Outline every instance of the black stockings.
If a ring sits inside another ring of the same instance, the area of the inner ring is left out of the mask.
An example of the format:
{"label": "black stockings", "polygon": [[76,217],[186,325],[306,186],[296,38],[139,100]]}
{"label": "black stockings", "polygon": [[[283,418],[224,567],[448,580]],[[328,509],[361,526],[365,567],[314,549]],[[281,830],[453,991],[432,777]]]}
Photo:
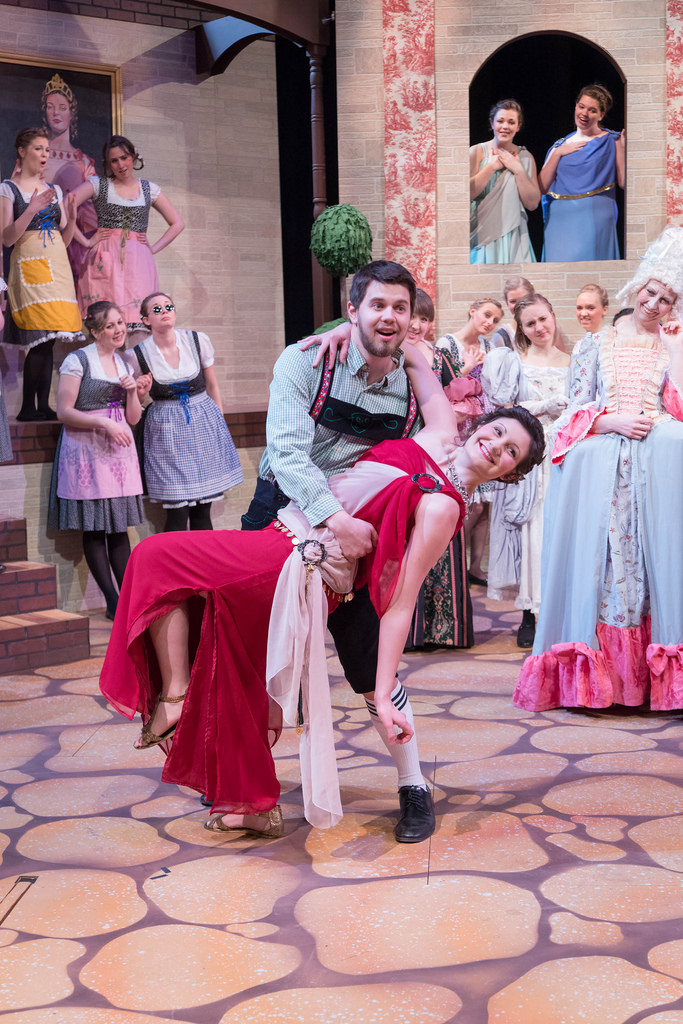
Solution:
{"label": "black stockings", "polygon": [[113,617],[118,601],[118,592],[114,582],[114,578],[120,590],[130,553],[130,544],[127,532],[107,533],[103,531],[83,531],[83,550],[88,567],[105,598],[108,616]]}
{"label": "black stockings", "polygon": [[184,506],[167,510],[166,520],[163,532],[185,531],[188,527],[189,518],[189,530],[212,530],[211,514],[211,501],[193,506]]}
{"label": "black stockings", "polygon": [[49,397],[52,380],[54,339],[42,343],[28,350],[25,359],[23,371],[23,387],[22,406],[17,418],[18,420],[55,419],[56,415],[49,405]]}

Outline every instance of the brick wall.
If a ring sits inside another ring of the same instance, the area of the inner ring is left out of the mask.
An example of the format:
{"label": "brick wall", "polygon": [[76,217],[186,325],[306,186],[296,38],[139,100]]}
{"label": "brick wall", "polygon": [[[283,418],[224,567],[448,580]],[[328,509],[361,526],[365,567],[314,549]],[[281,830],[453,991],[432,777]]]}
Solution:
{"label": "brick wall", "polygon": [[[10,431],[13,454],[11,464],[16,466],[39,463],[53,463],[61,425],[56,422],[47,422],[23,423],[11,422]],[[265,447],[265,429],[266,411],[257,411],[245,413],[229,413],[224,417],[237,448]]]}
{"label": "brick wall", "polygon": [[168,0],[97,0],[3,0],[3,5],[70,15],[84,15],[95,18],[160,26],[179,29],[189,29],[197,25],[225,16],[225,11],[206,9]]}
{"label": "brick wall", "polygon": [[[637,256],[664,226],[666,194],[666,0],[656,0],[646,5],[629,0],[590,2],[583,0],[560,4],[522,0],[517,4],[483,3],[478,0],[434,0],[436,53],[435,79],[437,114],[437,322],[438,333],[464,325],[469,301],[480,295],[501,295],[504,278],[521,272],[532,279],[538,290],[550,298],[572,343],[581,335],[573,313],[576,294],[587,279],[598,279],[613,297],[638,264]],[[628,178],[627,245],[629,260],[586,264],[548,264],[502,267],[473,267],[469,266],[468,125],[469,85],[478,68],[498,47],[520,35],[536,31],[583,32],[590,41],[605,49],[620,66],[628,82]],[[384,250],[382,0],[337,0],[336,17],[338,51],[340,201],[355,204],[368,216],[375,236],[374,257],[382,257]]]}
{"label": "brick wall", "polygon": [[[195,76],[194,36],[191,32],[144,23],[131,24],[0,4],[0,35],[3,52],[121,66],[124,130],[145,157],[144,175],[157,182],[185,218],[186,230],[156,258],[162,288],[175,296],[179,325],[207,331],[216,349],[216,370],[227,412],[243,413],[266,408],[273,362],[284,346],[276,97],[274,45],[260,40],[244,49],[224,74],[199,83]],[[19,409],[21,354],[2,348],[0,366],[9,416]],[[149,232],[154,240],[164,231],[164,221],[152,211]],[[59,344],[55,347],[55,365],[59,364],[67,350]],[[99,153],[102,140],[93,140],[90,152]]]}
{"label": "brick wall", "polygon": [[[214,506],[213,521],[217,528],[237,527],[253,491],[258,463],[264,443],[264,417],[273,362],[284,346],[274,45],[264,40],[248,46],[224,75],[199,83],[195,76],[194,38],[188,16],[182,25],[168,20],[195,11],[180,4],[144,4],[139,0],[106,0],[107,23],[99,16],[86,18],[80,4],[56,6],[56,0],[22,0],[21,7],[0,4],[0,35],[4,52],[122,66],[124,133],[130,136],[146,158],[144,174],[157,183],[185,217],[186,231],[157,257],[161,286],[177,300],[179,325],[207,331],[216,349],[216,370],[230,427],[240,451],[246,481]],[[48,533],[46,521],[51,465],[50,449],[58,431],[50,425],[24,425],[14,429],[17,452],[15,464],[0,465],[0,514],[27,520],[28,559],[57,565],[58,607],[74,612],[101,607],[104,602],[83,561],[80,533]],[[0,347],[0,371],[10,420],[20,406],[21,353]],[[148,522],[130,533],[133,543],[162,526],[163,511],[147,503]],[[152,211],[149,236],[156,239],[163,231],[163,221]],[[67,350],[57,343],[54,364],[59,365]],[[86,11],[90,15],[101,5],[95,0]],[[91,150],[97,153],[102,141],[97,139]],[[63,12],[77,8],[78,16]]]}

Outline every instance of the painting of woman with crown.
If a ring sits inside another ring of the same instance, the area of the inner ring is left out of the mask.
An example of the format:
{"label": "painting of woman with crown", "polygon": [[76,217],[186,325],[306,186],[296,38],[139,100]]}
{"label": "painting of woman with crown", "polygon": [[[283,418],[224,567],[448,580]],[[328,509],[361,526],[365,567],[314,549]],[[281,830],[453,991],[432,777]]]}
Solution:
{"label": "painting of woman with crown", "polygon": [[[60,186],[64,197],[92,175],[98,173],[92,153],[99,153],[102,141],[121,128],[121,97],[119,68],[62,63],[58,67],[36,58],[0,55],[0,167],[5,178],[14,164],[12,143],[17,130],[24,124],[41,124],[46,129],[50,147],[50,155],[44,173],[45,180]],[[79,206],[77,225],[87,238],[97,229],[96,217],[92,202]],[[68,247],[69,260],[76,280],[85,251],[75,239]]]}

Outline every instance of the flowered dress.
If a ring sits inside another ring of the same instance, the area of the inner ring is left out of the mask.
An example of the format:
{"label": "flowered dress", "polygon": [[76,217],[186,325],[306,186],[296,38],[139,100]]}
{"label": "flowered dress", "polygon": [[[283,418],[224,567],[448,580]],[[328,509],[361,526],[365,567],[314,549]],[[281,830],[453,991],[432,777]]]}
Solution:
{"label": "flowered dress", "polygon": [[[442,647],[470,648],[474,643],[473,620],[465,551],[462,534],[458,532],[440,559],[427,575],[419,593],[407,643],[406,650],[432,645]],[[434,348],[432,369],[445,390],[455,380],[460,381],[458,366],[446,350]]]}
{"label": "flowered dress", "polygon": [[[493,407],[489,405],[481,383],[483,364],[474,367],[463,380],[469,380],[472,384],[469,394],[462,397],[458,403],[452,403],[461,420],[460,426],[461,434],[467,430],[478,416],[489,411]],[[437,340],[436,346],[449,352],[453,361],[461,368],[464,364],[464,344],[452,334],[446,334]],[[494,486],[494,482],[488,482],[478,486],[474,491],[473,498],[474,503],[492,501]],[[480,349],[487,356],[494,348],[491,341],[483,336],[479,336]]]}
{"label": "flowered dress", "polygon": [[[514,599],[517,608],[538,614],[541,603],[541,560],[543,533],[544,501],[551,471],[548,451],[544,460],[518,484],[495,483],[491,517],[487,597],[494,600]],[[482,377],[484,392],[493,406],[522,405],[539,418],[547,439],[557,418],[541,410],[544,402],[568,393],[569,366],[538,366],[522,361],[517,351],[501,348],[495,350],[486,360]]]}
{"label": "flowered dress", "polygon": [[[524,664],[513,698],[517,705],[534,711],[563,706],[606,707],[613,703],[635,706],[648,702],[654,710],[683,708],[683,531],[678,527],[683,518],[683,422],[683,398],[668,373],[669,355],[657,336],[632,334],[628,324],[623,328],[586,336],[572,360],[569,410],[562,416],[552,455],[554,467],[546,501],[546,526],[543,555],[543,598],[532,655]],[[632,440],[618,433],[592,434],[594,421],[604,412],[645,413],[654,423],[644,440]]]}

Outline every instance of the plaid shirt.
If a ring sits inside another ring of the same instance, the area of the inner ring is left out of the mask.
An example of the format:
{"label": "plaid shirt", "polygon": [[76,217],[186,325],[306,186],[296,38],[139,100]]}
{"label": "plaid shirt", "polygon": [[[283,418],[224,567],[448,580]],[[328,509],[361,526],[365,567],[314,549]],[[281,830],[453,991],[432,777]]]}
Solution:
{"label": "plaid shirt", "polygon": [[[316,346],[302,352],[295,344],[283,351],[275,364],[266,424],[267,446],[259,467],[259,475],[266,480],[275,480],[283,492],[296,501],[312,525],[318,525],[343,508],[328,488],[327,477],[351,467],[365,451],[377,443],[366,438],[339,433],[315,422],[309,413],[317,395],[323,370],[323,364],[314,369],[312,364],[318,351]],[[336,366],[330,395],[370,412],[406,416],[408,411],[408,386],[401,350],[394,358],[396,366],[388,375],[373,384],[367,385],[367,365],[352,340],[345,364]],[[424,425],[418,415],[410,433],[411,437]]]}

